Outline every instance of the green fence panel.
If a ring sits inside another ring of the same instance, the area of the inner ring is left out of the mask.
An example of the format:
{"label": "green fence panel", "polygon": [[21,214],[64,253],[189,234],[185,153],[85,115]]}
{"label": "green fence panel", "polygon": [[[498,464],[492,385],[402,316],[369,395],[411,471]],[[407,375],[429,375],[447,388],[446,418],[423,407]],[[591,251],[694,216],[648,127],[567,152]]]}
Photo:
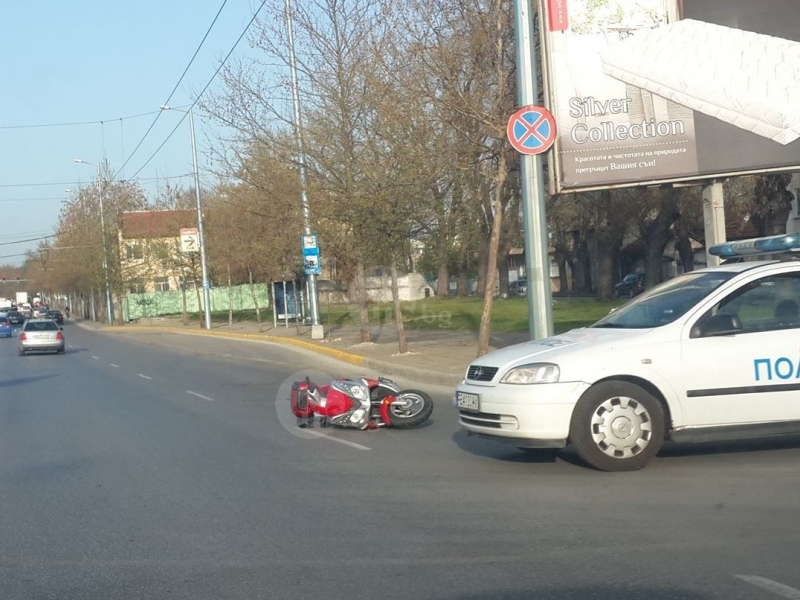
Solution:
{"label": "green fence panel", "polygon": [[[151,293],[127,294],[123,299],[123,317],[126,321],[130,321],[142,318],[182,314],[183,308],[182,292],[178,291],[164,291]],[[210,290],[210,304],[212,312],[221,311],[228,311],[231,307],[235,311],[256,309],[253,299],[254,291],[259,307],[264,309],[269,308],[268,294],[269,286],[265,284],[254,284],[252,292],[249,284],[232,287],[230,294],[227,287],[214,288]],[[186,309],[188,313],[197,313],[201,311],[203,306],[203,292],[199,289],[199,296],[200,302],[198,302],[198,290],[186,290]]]}

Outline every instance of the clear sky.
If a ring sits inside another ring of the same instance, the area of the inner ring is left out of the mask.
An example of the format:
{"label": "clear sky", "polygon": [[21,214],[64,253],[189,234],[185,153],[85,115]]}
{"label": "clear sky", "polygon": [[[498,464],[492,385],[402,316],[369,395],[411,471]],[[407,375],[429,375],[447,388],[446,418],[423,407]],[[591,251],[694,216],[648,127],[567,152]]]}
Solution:
{"label": "clear sky", "polygon": [[[41,0],[22,2],[0,1],[0,224],[0,264],[21,264],[25,257],[15,256],[36,247],[37,242],[11,243],[53,233],[62,201],[70,195],[64,190],[91,184],[97,174],[93,167],[74,163],[76,157],[95,164],[107,158],[115,172],[121,168],[155,118],[158,107],[166,101],[222,5],[224,0],[139,0],[130,3],[117,0]],[[260,4],[260,0],[228,0],[203,46],[169,103],[173,106],[187,106],[212,77],[222,58],[229,52]],[[192,173],[190,134],[187,118],[156,156],[136,176],[147,193],[153,197],[167,179]],[[136,173],[175,127],[183,113],[164,112],[137,152],[131,158],[118,177],[126,180]],[[209,120],[194,112],[201,176],[204,181],[214,181],[203,170],[215,130]],[[231,59],[252,53],[246,35],[237,48]],[[168,180],[189,187],[192,183],[191,176]],[[93,123],[52,127],[31,127],[37,125],[82,122]]]}

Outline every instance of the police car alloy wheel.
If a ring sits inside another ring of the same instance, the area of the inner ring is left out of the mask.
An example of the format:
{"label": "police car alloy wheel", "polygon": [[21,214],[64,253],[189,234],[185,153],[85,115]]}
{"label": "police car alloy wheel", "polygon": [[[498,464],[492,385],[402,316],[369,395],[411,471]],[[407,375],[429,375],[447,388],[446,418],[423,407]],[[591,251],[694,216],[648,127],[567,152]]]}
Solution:
{"label": "police car alloy wheel", "polygon": [[665,428],[663,406],[655,397],[638,385],[622,381],[605,381],[597,384],[585,392],[574,409],[570,427],[570,441],[578,454],[587,464],[604,471],[629,471],[641,469],[657,454],[663,444]]}

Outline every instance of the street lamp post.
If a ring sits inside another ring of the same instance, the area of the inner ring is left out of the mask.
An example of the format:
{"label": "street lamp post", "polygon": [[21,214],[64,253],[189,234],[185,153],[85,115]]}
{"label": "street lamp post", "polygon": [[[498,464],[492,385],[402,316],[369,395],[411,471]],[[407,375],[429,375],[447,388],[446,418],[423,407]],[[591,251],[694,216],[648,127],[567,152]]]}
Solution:
{"label": "street lamp post", "polygon": [[99,199],[101,226],[101,231],[103,255],[103,266],[107,313],[107,323],[113,326],[113,310],[111,298],[108,269],[108,264],[106,236],[104,222],[104,192],[100,165],[96,164],[80,159],[75,159],[76,163],[84,164],[96,167],[97,171],[98,193]]}
{"label": "street lamp post", "polygon": [[198,166],[197,159],[193,113],[191,107],[188,111],[172,108],[167,105],[162,105],[160,110],[176,110],[180,112],[188,113],[189,118],[195,188],[198,229],[198,240],[201,263],[202,278],[203,282],[204,316],[205,329],[212,329],[211,320],[210,291],[210,284],[208,276],[206,249],[204,238],[204,225],[200,189],[199,171]]}
{"label": "street lamp post", "polygon": [[[304,233],[307,236],[312,234],[311,212],[307,194],[306,166],[302,132],[302,127],[300,101],[293,33],[293,21],[291,0],[285,0],[285,13],[287,28],[292,86],[294,117],[294,135],[298,153],[298,165],[301,187],[301,204],[303,217]],[[321,322],[319,306],[319,297],[316,273],[308,273],[309,293],[309,306],[311,314],[311,339],[324,339],[323,327]]]}

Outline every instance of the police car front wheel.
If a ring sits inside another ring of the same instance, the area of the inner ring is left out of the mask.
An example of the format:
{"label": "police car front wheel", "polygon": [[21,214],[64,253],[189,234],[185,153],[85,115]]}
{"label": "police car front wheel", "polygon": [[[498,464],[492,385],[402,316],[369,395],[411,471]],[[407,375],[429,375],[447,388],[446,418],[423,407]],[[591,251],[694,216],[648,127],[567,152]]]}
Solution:
{"label": "police car front wheel", "polygon": [[641,469],[660,449],[664,439],[664,409],[658,399],[638,385],[622,381],[606,381],[595,385],[585,392],[574,408],[570,426],[570,440],[578,455],[589,465],[604,471],[629,471]]}

